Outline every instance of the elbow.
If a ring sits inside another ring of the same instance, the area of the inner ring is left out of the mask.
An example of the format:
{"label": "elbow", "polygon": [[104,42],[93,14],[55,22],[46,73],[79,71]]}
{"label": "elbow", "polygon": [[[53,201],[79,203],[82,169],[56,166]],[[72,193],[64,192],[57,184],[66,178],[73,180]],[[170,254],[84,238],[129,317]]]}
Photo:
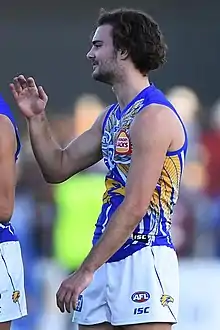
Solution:
{"label": "elbow", "polygon": [[46,183],[51,184],[55,184],[56,183],[56,179],[52,176],[45,173],[42,173],[43,177],[46,182]]}
{"label": "elbow", "polygon": [[57,175],[50,175],[43,173],[44,180],[49,184],[58,184],[64,182],[65,180]]}
{"label": "elbow", "polygon": [[132,215],[135,220],[139,221],[145,216],[146,212],[146,208],[142,207],[143,206],[136,204],[138,205],[134,205],[130,207],[129,211],[130,215],[131,213]]}
{"label": "elbow", "polygon": [[60,171],[59,170],[57,171],[48,173],[42,172],[44,180],[49,184],[58,184],[63,182],[67,180],[69,177]]}
{"label": "elbow", "polygon": [[147,211],[148,207],[146,207],[146,202],[145,204],[143,203],[139,200],[134,199],[132,200],[126,200],[125,198],[124,206],[126,211],[134,220],[136,222],[140,221],[145,215]]}
{"label": "elbow", "polygon": [[57,162],[54,167],[46,170],[46,171],[42,168],[41,168],[44,179],[48,184],[57,184],[61,183],[65,181],[69,178],[69,175],[67,174],[63,165],[63,160],[64,150],[62,150],[61,158],[60,162]]}

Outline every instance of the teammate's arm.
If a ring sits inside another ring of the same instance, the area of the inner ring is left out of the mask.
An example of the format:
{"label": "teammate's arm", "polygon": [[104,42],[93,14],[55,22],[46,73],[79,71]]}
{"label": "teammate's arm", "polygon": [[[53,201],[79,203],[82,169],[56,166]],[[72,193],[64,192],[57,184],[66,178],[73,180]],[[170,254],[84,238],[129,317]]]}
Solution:
{"label": "teammate's arm", "polygon": [[133,146],[132,158],[127,180],[125,196],[124,200],[112,216],[106,229],[96,246],[94,246],[82,265],[81,269],[92,273],[108,260],[127,240],[146,213],[151,199],[162,170],[166,154],[171,144],[174,135],[173,126],[173,120],[174,116],[165,107],[152,105],[138,115],[131,129],[131,139]]}
{"label": "teammate's arm", "polygon": [[71,142],[66,148],[62,149],[53,137],[45,112],[45,108],[48,100],[48,97],[41,86],[37,86],[33,78],[26,79],[22,74],[18,77],[14,77],[14,83],[10,85],[13,95],[18,106],[23,114],[27,119],[31,142],[34,154],[45,180],[50,183],[59,183],[64,181],[73,175],[83,170],[96,163],[102,158],[101,149],[102,124],[105,112],[101,114],[90,129]]}
{"label": "teammate's arm", "polygon": [[0,223],[8,222],[11,217],[13,212],[15,191],[16,179],[15,156],[16,148],[17,146],[15,132],[11,122],[6,116],[0,114]]}

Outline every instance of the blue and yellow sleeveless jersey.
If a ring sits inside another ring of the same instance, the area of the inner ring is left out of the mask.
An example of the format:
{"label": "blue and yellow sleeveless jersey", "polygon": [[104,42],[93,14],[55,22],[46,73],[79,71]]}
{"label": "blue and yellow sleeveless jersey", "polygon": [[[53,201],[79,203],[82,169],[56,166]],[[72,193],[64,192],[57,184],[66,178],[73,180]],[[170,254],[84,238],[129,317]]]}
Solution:
{"label": "blue and yellow sleeveless jersey", "polygon": [[[175,113],[181,122],[185,133],[185,141],[182,147],[178,151],[167,152],[162,171],[149,205],[147,212],[131,236],[125,243],[109,260],[109,262],[121,260],[147,245],[164,245],[174,249],[170,233],[172,215],[178,198],[181,178],[187,149],[187,136],[185,128],[177,112],[161,91],[152,84],[142,91],[128,104],[124,110],[120,109],[118,104],[111,105],[107,113],[103,125],[102,149],[104,160],[108,170],[105,180],[106,190],[103,197],[103,205],[97,222],[92,244],[95,244],[101,236],[110,220],[112,215],[123,201],[125,194],[125,187],[130,164],[131,162],[132,146],[129,137],[129,130],[136,115],[143,109],[152,104],[156,104],[163,105]],[[141,176],[141,173],[136,174]]]}

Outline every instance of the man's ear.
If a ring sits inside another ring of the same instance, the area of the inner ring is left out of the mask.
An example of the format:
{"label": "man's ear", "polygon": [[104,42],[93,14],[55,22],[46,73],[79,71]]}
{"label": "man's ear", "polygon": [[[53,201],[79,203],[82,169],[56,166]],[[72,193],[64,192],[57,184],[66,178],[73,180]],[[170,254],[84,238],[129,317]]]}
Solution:
{"label": "man's ear", "polygon": [[129,55],[128,51],[125,49],[120,49],[119,51],[120,55],[120,59],[122,60],[126,60]]}

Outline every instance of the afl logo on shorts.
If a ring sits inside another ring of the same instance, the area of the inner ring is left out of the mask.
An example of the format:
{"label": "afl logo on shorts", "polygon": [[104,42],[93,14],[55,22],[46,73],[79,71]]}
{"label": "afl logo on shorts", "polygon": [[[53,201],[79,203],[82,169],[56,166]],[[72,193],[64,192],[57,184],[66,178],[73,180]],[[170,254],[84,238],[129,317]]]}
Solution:
{"label": "afl logo on shorts", "polygon": [[131,297],[132,301],[138,303],[142,303],[148,301],[150,298],[150,294],[148,292],[144,291],[139,291],[134,293],[133,293]]}
{"label": "afl logo on shorts", "polygon": [[121,130],[123,131],[120,131],[117,137],[116,141],[116,145],[115,152],[118,154],[131,154],[131,146],[129,137],[125,130]]}

